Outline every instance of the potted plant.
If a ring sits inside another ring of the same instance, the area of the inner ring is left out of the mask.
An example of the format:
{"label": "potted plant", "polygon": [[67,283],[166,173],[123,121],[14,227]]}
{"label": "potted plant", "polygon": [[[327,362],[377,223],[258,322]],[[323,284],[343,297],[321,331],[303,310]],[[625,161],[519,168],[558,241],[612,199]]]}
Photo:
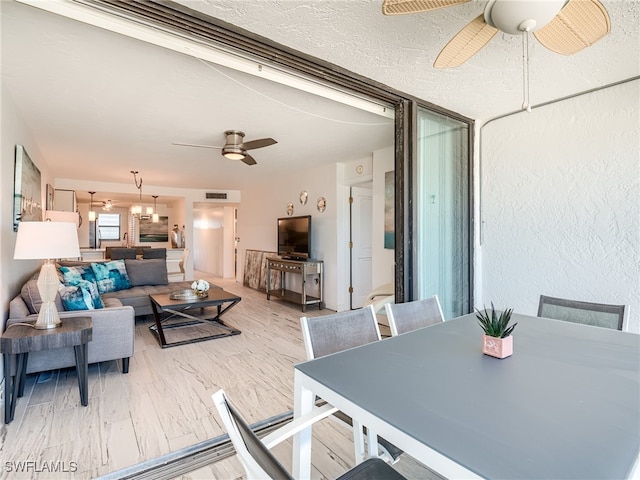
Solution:
{"label": "potted plant", "polygon": [[483,353],[498,358],[504,358],[510,356],[513,352],[513,338],[511,335],[517,323],[510,325],[509,324],[513,310],[508,308],[500,313],[496,312],[495,308],[492,301],[490,312],[485,307],[483,311],[476,309],[476,316],[484,332],[483,339]]}

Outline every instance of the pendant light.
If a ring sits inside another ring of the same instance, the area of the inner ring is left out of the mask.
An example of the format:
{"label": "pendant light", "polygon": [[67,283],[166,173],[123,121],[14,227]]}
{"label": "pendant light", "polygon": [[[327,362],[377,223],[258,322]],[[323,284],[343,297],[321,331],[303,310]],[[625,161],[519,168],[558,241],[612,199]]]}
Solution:
{"label": "pendant light", "polygon": [[87,192],[91,195],[90,205],[90,209],[88,215],[88,219],[91,223],[92,222],[96,221],[96,213],[93,209],[93,197],[96,192],[94,191],[89,191],[91,192]]}
{"label": "pendant light", "polygon": [[152,222],[154,223],[158,223],[159,221],[159,216],[157,212],[157,201],[158,195],[152,195],[152,196],[154,199],[154,205],[152,215]]}
{"label": "pendant light", "polygon": [[134,177],[134,183],[139,192],[139,204],[131,207],[131,213],[135,216],[140,217],[142,213],[142,178],[140,178],[138,182],[137,176],[139,172],[137,171],[131,171]]}

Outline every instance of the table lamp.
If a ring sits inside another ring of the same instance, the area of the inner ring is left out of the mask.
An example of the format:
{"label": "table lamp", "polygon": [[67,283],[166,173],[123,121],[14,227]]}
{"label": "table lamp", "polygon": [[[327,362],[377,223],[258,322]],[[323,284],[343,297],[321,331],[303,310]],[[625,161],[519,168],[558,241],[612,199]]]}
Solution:
{"label": "table lamp", "polygon": [[42,329],[55,328],[61,324],[58,312],[54,301],[60,282],[53,259],[74,257],[80,257],[78,237],[76,224],[68,222],[54,222],[50,221],[38,222],[24,222],[19,223],[14,253],[14,259],[45,259],[37,283],[42,302],[39,314],[33,328]]}

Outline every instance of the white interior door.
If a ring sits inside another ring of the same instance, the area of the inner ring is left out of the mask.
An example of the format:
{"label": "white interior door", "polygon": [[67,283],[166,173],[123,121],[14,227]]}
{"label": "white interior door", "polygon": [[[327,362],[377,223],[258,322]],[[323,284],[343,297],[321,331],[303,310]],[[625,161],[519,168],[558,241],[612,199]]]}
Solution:
{"label": "white interior door", "polygon": [[352,283],[351,308],[353,309],[362,307],[368,294],[372,289],[372,254],[373,250],[372,237],[372,218],[373,212],[372,208],[373,198],[371,189],[360,187],[352,187],[351,192],[352,199],[351,212],[351,268],[352,274],[351,279]]}

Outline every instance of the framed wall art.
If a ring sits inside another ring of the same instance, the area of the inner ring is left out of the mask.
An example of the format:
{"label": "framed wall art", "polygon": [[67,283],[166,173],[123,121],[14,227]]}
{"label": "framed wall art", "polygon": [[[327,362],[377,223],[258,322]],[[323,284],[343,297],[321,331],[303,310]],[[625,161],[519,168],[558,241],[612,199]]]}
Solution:
{"label": "framed wall art", "polygon": [[18,225],[20,221],[42,221],[43,217],[41,179],[41,173],[29,157],[25,149],[22,145],[16,145],[15,160],[14,189],[14,218],[13,225],[14,231],[18,231]]}
{"label": "framed wall art", "polygon": [[159,216],[159,221],[154,223],[151,218],[140,218],[139,223],[139,242],[169,242],[169,237],[168,216]]}

